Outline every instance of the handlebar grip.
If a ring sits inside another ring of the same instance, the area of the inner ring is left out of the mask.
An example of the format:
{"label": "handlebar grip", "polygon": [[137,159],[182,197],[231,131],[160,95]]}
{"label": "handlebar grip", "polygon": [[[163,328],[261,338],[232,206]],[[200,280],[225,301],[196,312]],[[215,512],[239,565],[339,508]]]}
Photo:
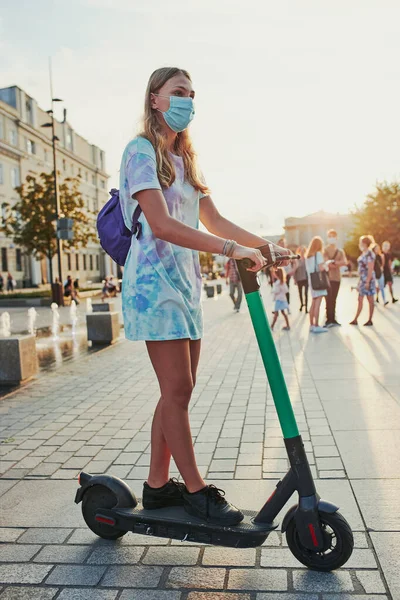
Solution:
{"label": "handlebar grip", "polygon": [[[272,244],[265,244],[267,245],[258,248],[266,259],[267,259],[267,263],[264,268],[265,268],[277,265],[286,260],[294,260],[300,258],[300,255],[296,254],[292,254],[290,249],[287,254],[283,254],[279,249]],[[247,269],[251,267],[255,264],[251,259],[245,258],[240,261],[244,268]]]}

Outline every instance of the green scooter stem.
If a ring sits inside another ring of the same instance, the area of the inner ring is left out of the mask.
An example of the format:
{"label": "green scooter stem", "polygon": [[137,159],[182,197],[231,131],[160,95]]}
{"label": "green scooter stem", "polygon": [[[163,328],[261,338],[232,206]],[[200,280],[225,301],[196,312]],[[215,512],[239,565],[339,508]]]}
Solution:
{"label": "green scooter stem", "polygon": [[283,434],[285,439],[296,437],[299,433],[281,366],[266,314],[260,291],[254,291],[245,295],[250,314],[260,350],[271,390]]}

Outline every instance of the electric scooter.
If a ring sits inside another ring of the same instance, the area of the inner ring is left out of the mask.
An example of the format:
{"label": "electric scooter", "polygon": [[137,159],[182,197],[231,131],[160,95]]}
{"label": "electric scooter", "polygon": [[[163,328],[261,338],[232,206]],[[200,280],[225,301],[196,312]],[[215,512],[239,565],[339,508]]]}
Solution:
{"label": "electric scooter", "polygon": [[[338,506],[321,499],[317,493],[303,443],[297,425],[260,292],[260,283],[256,272],[246,270],[253,264],[249,259],[238,260],[237,264],[250,314],[276,408],[290,465],[289,471],[277,485],[274,491],[258,513],[244,510],[245,518],[240,524],[233,526],[211,524],[187,514],[182,506],[146,510],[139,506],[136,497],[128,485],[120,479],[111,475],[91,475],[81,471],[75,501],[82,504],[83,518],[90,529],[97,535],[106,539],[116,539],[131,531],[139,534],[216,545],[241,548],[260,546],[278,526],[275,518],[294,493],[298,492],[298,502],[289,509],[282,522],[281,531],[286,534],[287,544],[294,556],[308,568],[321,571],[331,571],[344,565],[352,554],[354,543],[352,532],[348,523],[338,511]],[[295,259],[296,255],[283,254],[272,243],[259,248],[267,260],[267,266],[276,266],[286,259]]]}

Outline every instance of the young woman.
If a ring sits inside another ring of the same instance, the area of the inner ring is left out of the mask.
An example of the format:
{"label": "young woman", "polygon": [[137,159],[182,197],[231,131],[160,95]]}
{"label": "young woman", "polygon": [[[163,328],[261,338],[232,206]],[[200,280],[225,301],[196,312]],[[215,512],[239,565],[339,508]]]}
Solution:
{"label": "young woman", "polygon": [[325,328],[319,326],[319,315],[321,302],[323,297],[327,296],[327,290],[314,290],[312,287],[310,274],[319,271],[327,270],[323,256],[323,241],[321,237],[316,236],[311,241],[306,253],[306,268],[309,280],[309,286],[311,290],[312,301],[309,313],[310,321],[310,333],[321,333],[329,331]]}
{"label": "young woman", "polygon": [[275,279],[272,291],[275,302],[274,311],[274,316],[273,320],[271,324],[271,330],[273,330],[279,315],[279,312],[281,312],[284,318],[286,325],[283,329],[287,331],[290,330],[290,326],[289,322],[288,317],[285,312],[289,307],[286,296],[288,289],[286,282],[286,273],[283,268],[279,267],[273,271],[273,276]]}
{"label": "young woman", "polygon": [[358,325],[358,318],[362,310],[365,295],[368,299],[369,307],[369,320],[363,325],[368,326],[373,326],[372,318],[374,310],[374,298],[376,285],[376,281],[374,268],[375,262],[375,255],[370,248],[372,241],[369,236],[361,236],[359,242],[359,246],[361,254],[358,258],[358,270],[360,277],[358,285],[358,293],[359,291],[357,312],[355,318],[350,324],[353,325]]}
{"label": "young woman", "polygon": [[[305,312],[308,313],[308,282],[306,266],[305,261],[305,253],[306,249],[305,246],[300,246],[296,251],[300,258],[296,261],[293,274],[294,280],[297,286],[301,305],[299,310],[302,311],[303,307],[305,307]],[[303,297],[303,290],[304,292],[304,300]]]}
{"label": "young woman", "polygon": [[[161,396],[154,415],[151,437],[151,461],[149,475],[143,491],[143,504],[146,509],[183,504],[188,513],[215,523],[236,524],[243,519],[242,513],[227,501],[214,485],[206,485],[197,468],[189,423],[188,406],[195,383],[203,329],[201,299],[202,286],[198,250],[230,256],[236,259],[250,258],[255,264],[250,270],[257,271],[265,265],[265,259],[257,248],[266,244],[265,240],[235,225],[219,213],[210,196],[208,187],[196,167],[195,155],[187,128],[194,115],[193,99],[195,94],[189,72],[176,68],[160,68],[151,75],[145,95],[145,113],[142,133],[128,144],[123,154],[120,173],[120,194],[125,223],[130,228],[138,202],[143,212],[139,219],[142,229],[138,240],[133,237],[123,274],[122,298],[126,338],[133,340],[144,340],[160,386]],[[184,484],[168,479],[171,454],[183,478]],[[210,233],[198,231],[199,218]]]}

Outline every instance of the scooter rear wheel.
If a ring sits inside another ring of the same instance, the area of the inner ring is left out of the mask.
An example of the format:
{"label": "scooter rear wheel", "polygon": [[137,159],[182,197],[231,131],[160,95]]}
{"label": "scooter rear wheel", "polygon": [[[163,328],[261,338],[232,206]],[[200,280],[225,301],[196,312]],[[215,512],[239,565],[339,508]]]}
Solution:
{"label": "scooter rear wheel", "polygon": [[84,520],[93,533],[104,539],[117,539],[125,535],[126,531],[118,530],[109,525],[96,521],[95,517],[98,509],[107,508],[113,508],[117,503],[117,498],[109,489],[101,485],[94,485],[85,492],[82,502],[82,512]]}
{"label": "scooter rear wheel", "polygon": [[354,545],[354,541],[352,532],[348,523],[340,513],[328,513],[320,512],[319,515],[325,543],[322,551],[314,552],[304,547],[301,543],[294,518],[289,523],[286,533],[286,537],[288,545],[292,553],[299,561],[310,569],[321,571],[329,571],[337,569],[346,563],[352,553]]}

